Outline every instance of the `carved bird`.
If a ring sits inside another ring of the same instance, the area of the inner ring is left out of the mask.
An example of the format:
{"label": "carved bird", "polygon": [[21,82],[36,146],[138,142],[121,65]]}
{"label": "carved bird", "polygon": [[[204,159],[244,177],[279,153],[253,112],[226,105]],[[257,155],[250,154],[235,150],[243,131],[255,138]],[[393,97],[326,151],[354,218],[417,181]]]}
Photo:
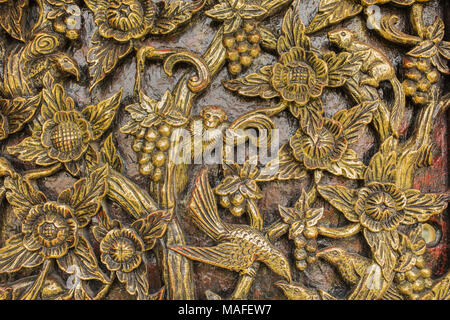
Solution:
{"label": "carved bird", "polygon": [[170,249],[191,259],[238,272],[246,272],[249,267],[256,261],[264,262],[271,270],[285,278],[290,282],[291,280],[291,273],[289,264],[282,252],[275,248],[261,232],[246,225],[227,224],[222,221],[219,216],[215,199],[213,192],[208,182],[207,170],[205,169],[197,180],[196,185],[191,202],[189,206],[194,222],[206,233],[213,239],[220,244],[211,247],[177,246],[170,247]]}
{"label": "carved bird", "polygon": [[49,71],[57,81],[68,75],[72,75],[79,79],[80,71],[77,62],[67,54],[60,51],[62,43],[57,36],[45,33],[39,33],[31,40],[23,46],[17,47],[10,52],[7,57],[3,66],[2,92],[5,97],[18,97],[31,96],[37,94],[37,89],[41,87],[44,76]]}
{"label": "carved bird", "polygon": [[351,253],[339,247],[329,247],[317,252],[316,256],[334,265],[345,281],[352,286],[356,286],[348,300],[375,299],[380,298],[384,300],[397,300],[402,299],[402,296],[394,285],[390,282],[386,281],[382,275],[380,267],[372,260],[355,253]]}
{"label": "carved bird", "polygon": [[288,298],[290,300],[335,300],[337,299],[326,292],[320,289],[314,289],[306,288],[298,284],[292,283],[288,283],[284,281],[280,281],[273,284],[278,287],[279,287]]}

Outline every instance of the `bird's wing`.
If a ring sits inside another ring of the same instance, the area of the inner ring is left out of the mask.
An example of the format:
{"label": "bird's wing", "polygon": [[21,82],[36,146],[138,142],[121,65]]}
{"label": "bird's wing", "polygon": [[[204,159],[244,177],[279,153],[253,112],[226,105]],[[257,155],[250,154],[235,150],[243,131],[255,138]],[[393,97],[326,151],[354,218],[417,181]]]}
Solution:
{"label": "bird's wing", "polygon": [[234,271],[240,271],[250,266],[254,260],[254,256],[248,253],[244,254],[241,247],[235,243],[227,242],[213,247],[203,247],[181,246],[170,247],[170,249],[191,259]]}

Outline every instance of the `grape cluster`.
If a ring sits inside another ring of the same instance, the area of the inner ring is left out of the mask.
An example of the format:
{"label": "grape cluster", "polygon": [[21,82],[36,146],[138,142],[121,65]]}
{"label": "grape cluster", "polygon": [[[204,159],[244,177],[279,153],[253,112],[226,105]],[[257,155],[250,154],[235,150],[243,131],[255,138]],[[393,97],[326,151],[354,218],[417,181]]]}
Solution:
{"label": "grape cluster", "polygon": [[167,124],[163,123],[158,127],[143,128],[135,134],[135,139],[132,148],[138,155],[139,170],[142,175],[146,176],[150,176],[153,181],[156,182],[160,181],[164,175],[164,168],[168,155],[168,151],[170,147],[170,138],[172,131],[172,127]]}
{"label": "grape cluster", "polygon": [[415,266],[409,270],[405,272],[401,272],[397,273],[395,277],[395,281],[400,292],[409,298],[409,299],[416,300],[419,296],[421,292],[432,287],[433,282],[431,278],[431,270],[425,265],[425,261],[423,256],[419,256],[416,261]]}
{"label": "grape cluster", "polygon": [[318,234],[317,228],[313,226],[314,227],[306,227],[301,234],[294,238],[295,249],[294,252],[294,256],[296,260],[296,268],[301,271],[305,270],[309,264],[314,264],[317,260],[316,254],[317,248],[317,243],[316,239]]}
{"label": "grape cluster", "polygon": [[260,47],[261,37],[257,24],[253,21],[245,21],[243,26],[233,33],[225,34],[223,38],[223,44],[226,49],[226,57],[228,61],[228,70],[233,75],[237,75],[245,68],[249,67],[254,59],[259,56],[261,49]]}
{"label": "grape cluster", "polygon": [[405,57],[403,61],[403,65],[405,70],[405,76],[406,78],[403,82],[403,88],[406,96],[411,96],[414,103],[420,105],[426,104],[431,99],[430,92],[431,85],[436,83],[440,80],[440,75],[438,71],[431,63],[430,59],[426,58]]}
{"label": "grape cluster", "polygon": [[237,191],[231,195],[227,195],[223,196],[220,197],[220,203],[222,207],[229,209],[229,210],[233,215],[238,217],[242,215],[243,214],[245,210],[245,206],[247,202],[246,199],[239,190]]}

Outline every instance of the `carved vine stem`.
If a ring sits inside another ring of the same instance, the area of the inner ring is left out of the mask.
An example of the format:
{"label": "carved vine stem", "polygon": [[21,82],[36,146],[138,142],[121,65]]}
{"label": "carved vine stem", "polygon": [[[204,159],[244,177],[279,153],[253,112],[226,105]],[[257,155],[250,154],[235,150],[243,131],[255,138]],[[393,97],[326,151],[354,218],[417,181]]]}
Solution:
{"label": "carved vine stem", "polygon": [[44,261],[42,268],[38,276],[33,283],[31,287],[28,288],[28,289],[21,298],[21,300],[34,300],[38,296],[39,292],[43,285],[48,272],[52,264],[52,259],[48,259]]}

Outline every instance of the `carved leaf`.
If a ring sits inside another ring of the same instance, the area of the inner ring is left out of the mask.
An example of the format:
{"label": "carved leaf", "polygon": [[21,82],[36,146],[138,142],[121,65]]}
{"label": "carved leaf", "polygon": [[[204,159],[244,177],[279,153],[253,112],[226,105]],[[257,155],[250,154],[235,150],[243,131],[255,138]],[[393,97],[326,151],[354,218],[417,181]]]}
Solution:
{"label": "carved leaf", "polygon": [[7,240],[5,246],[0,249],[0,273],[9,272],[15,272],[19,270],[24,267],[30,268],[35,267],[43,263],[44,259],[42,255],[35,251],[33,252],[26,249],[23,244],[23,236],[20,234],[14,236]]}
{"label": "carved leaf", "polygon": [[419,222],[425,222],[433,215],[441,213],[447,206],[447,202],[445,200],[443,195],[439,194],[429,194],[421,193],[420,191],[411,189],[404,192],[407,199],[407,203],[404,209],[406,215],[405,220],[402,222],[406,224],[411,224]]}
{"label": "carved leaf", "polygon": [[118,271],[116,273],[118,278],[120,282],[125,283],[127,291],[132,295],[137,295],[138,299],[142,300],[145,299],[148,293],[148,289],[149,285],[148,280],[147,270],[144,264],[142,262],[136,269],[130,272],[126,272]]}
{"label": "carved leaf", "polygon": [[161,238],[164,235],[167,228],[167,225],[170,221],[172,217],[172,210],[161,210],[149,213],[146,217],[137,220],[130,226],[138,232],[144,242],[146,251],[152,249],[157,239]]}
{"label": "carved leaf", "polygon": [[64,271],[68,273],[75,273],[75,277],[84,280],[96,280],[100,281],[104,283],[109,283],[109,280],[106,275],[103,274],[99,267],[93,250],[87,240],[83,236],[79,236],[77,244],[74,249],[68,251],[66,255],[56,260],[59,267]]}
{"label": "carved leaf", "polygon": [[120,156],[117,152],[117,150],[113,142],[112,135],[111,133],[105,141],[102,149],[101,150],[102,161],[110,165],[110,167],[114,169],[119,172],[122,172],[123,168],[123,164],[122,160]]}
{"label": "carved leaf", "polygon": [[4,182],[4,185],[7,190],[6,197],[8,201],[13,207],[14,212],[19,220],[22,220],[31,208],[36,205],[41,204],[46,202],[47,200],[46,196],[41,192],[32,187],[29,181],[25,180],[16,174],[15,176],[11,177],[7,177]]}
{"label": "carved leaf", "polygon": [[295,117],[300,119],[300,125],[303,131],[309,135],[314,136],[322,129],[324,121],[323,116],[323,104],[320,98],[312,99],[304,106],[298,107],[295,103],[291,103],[289,107],[291,112]]}
{"label": "carved leaf", "polygon": [[28,0],[8,0],[0,4],[0,23],[4,30],[17,40],[24,41],[24,34],[23,34],[25,23],[25,10],[28,5]]}
{"label": "carved leaf", "polygon": [[249,75],[244,78],[240,78],[226,81],[223,82],[223,85],[230,90],[235,91],[242,95],[247,96],[253,97],[260,96],[261,98],[268,99],[273,98],[279,96],[278,92],[274,90],[270,83],[272,75],[272,66],[265,66],[255,73]]}
{"label": "carved leaf", "polygon": [[177,29],[177,27],[189,21],[192,17],[193,13],[197,12],[204,6],[205,2],[204,0],[199,0],[197,1],[188,2],[182,1],[175,1],[168,3],[164,1],[164,6],[157,16],[157,18],[153,26],[152,25],[151,33],[156,34],[167,34]]}
{"label": "carved leaf", "polygon": [[8,147],[7,148],[8,153],[15,155],[21,160],[26,161],[32,161],[39,165],[46,166],[57,163],[57,160],[51,159],[48,155],[48,151],[42,145],[40,138],[32,136],[34,137],[28,137],[16,145]]}
{"label": "carved leaf", "polygon": [[430,40],[426,40],[421,42],[415,47],[406,54],[408,55],[419,58],[419,57],[424,58],[429,58],[435,55],[437,51],[437,48],[434,42]]}
{"label": "carved leaf", "polygon": [[306,30],[307,33],[312,33],[331,25],[358,14],[363,10],[363,6],[358,3],[358,1],[352,0],[321,0],[318,12],[308,26]]}
{"label": "carved leaf", "polygon": [[58,202],[68,205],[75,210],[74,214],[76,217],[80,227],[87,225],[92,217],[96,214],[100,206],[100,202],[106,193],[107,189],[106,178],[109,172],[108,165],[105,165],[97,169],[90,174],[88,178],[83,178],[77,181],[72,188],[69,188],[61,192],[58,198]]}
{"label": "carved leaf", "polygon": [[268,181],[276,179],[278,180],[282,180],[301,179],[307,176],[307,173],[303,165],[295,159],[292,153],[292,149],[290,148],[289,144],[284,144],[280,149],[277,156],[274,160],[269,161],[266,165],[261,171],[258,177],[258,181]]}
{"label": "carved leaf", "polygon": [[331,53],[327,56],[325,56],[326,61],[328,65],[328,86],[333,87],[339,87],[344,85],[348,78],[352,77],[354,75],[360,70],[362,63],[366,60],[369,53],[367,52],[360,52],[354,53],[342,52],[338,54]]}
{"label": "carved leaf", "polygon": [[342,175],[350,179],[362,179],[364,174],[365,166],[358,158],[356,152],[350,149],[347,149],[340,159],[336,162],[333,162],[327,170],[336,175]]}
{"label": "carved leaf", "polygon": [[[284,17],[282,25],[282,34],[279,38],[277,44],[277,50],[280,55],[285,52],[289,51],[290,48],[295,47],[301,47],[305,49],[305,50],[309,50],[311,46],[310,39],[305,33],[306,30],[304,25],[297,13],[296,14],[291,6],[287,11]],[[294,2],[297,4],[295,7],[298,8],[298,2],[298,1]]]}
{"label": "carved leaf", "polygon": [[122,95],[122,89],[111,97],[107,99],[100,102],[96,105],[87,106],[87,107],[83,109],[82,113],[85,117],[92,125],[93,137],[94,141],[98,139],[110,125],[116,113],[116,111],[120,104]]}
{"label": "carved leaf", "polygon": [[347,219],[352,222],[358,222],[359,218],[356,214],[354,210],[354,204],[357,198],[357,191],[343,186],[336,185],[328,186],[321,185],[317,187],[317,189],[320,195],[332,205],[341,212],[342,212]]}
{"label": "carved leaf", "polygon": [[395,143],[393,137],[389,137],[383,144],[380,149],[380,151],[373,156],[366,171],[364,178],[366,182],[370,182],[374,181],[381,182],[386,182],[395,183],[397,172],[396,163],[397,165],[397,154],[394,147]]}
{"label": "carved leaf", "polygon": [[372,121],[373,113],[378,107],[378,102],[363,102],[363,103],[352,108],[348,110],[342,110],[336,113],[333,118],[341,123],[343,128],[343,134],[347,140],[348,143],[353,143],[357,141],[361,136],[366,125]]}
{"label": "carved leaf", "polygon": [[90,89],[91,90],[109,74],[114,70],[120,60],[130,53],[133,48],[131,42],[121,43],[105,39],[99,40],[98,34],[94,34],[91,42],[95,45],[89,49],[87,59],[89,66],[89,74],[92,79]]}
{"label": "carved leaf", "polygon": [[390,276],[396,266],[398,255],[396,251],[399,245],[399,238],[397,230],[387,231],[373,232],[365,228],[363,233],[366,240],[372,251],[373,257],[378,264],[381,268],[383,273],[384,278],[388,281],[390,280]]}

